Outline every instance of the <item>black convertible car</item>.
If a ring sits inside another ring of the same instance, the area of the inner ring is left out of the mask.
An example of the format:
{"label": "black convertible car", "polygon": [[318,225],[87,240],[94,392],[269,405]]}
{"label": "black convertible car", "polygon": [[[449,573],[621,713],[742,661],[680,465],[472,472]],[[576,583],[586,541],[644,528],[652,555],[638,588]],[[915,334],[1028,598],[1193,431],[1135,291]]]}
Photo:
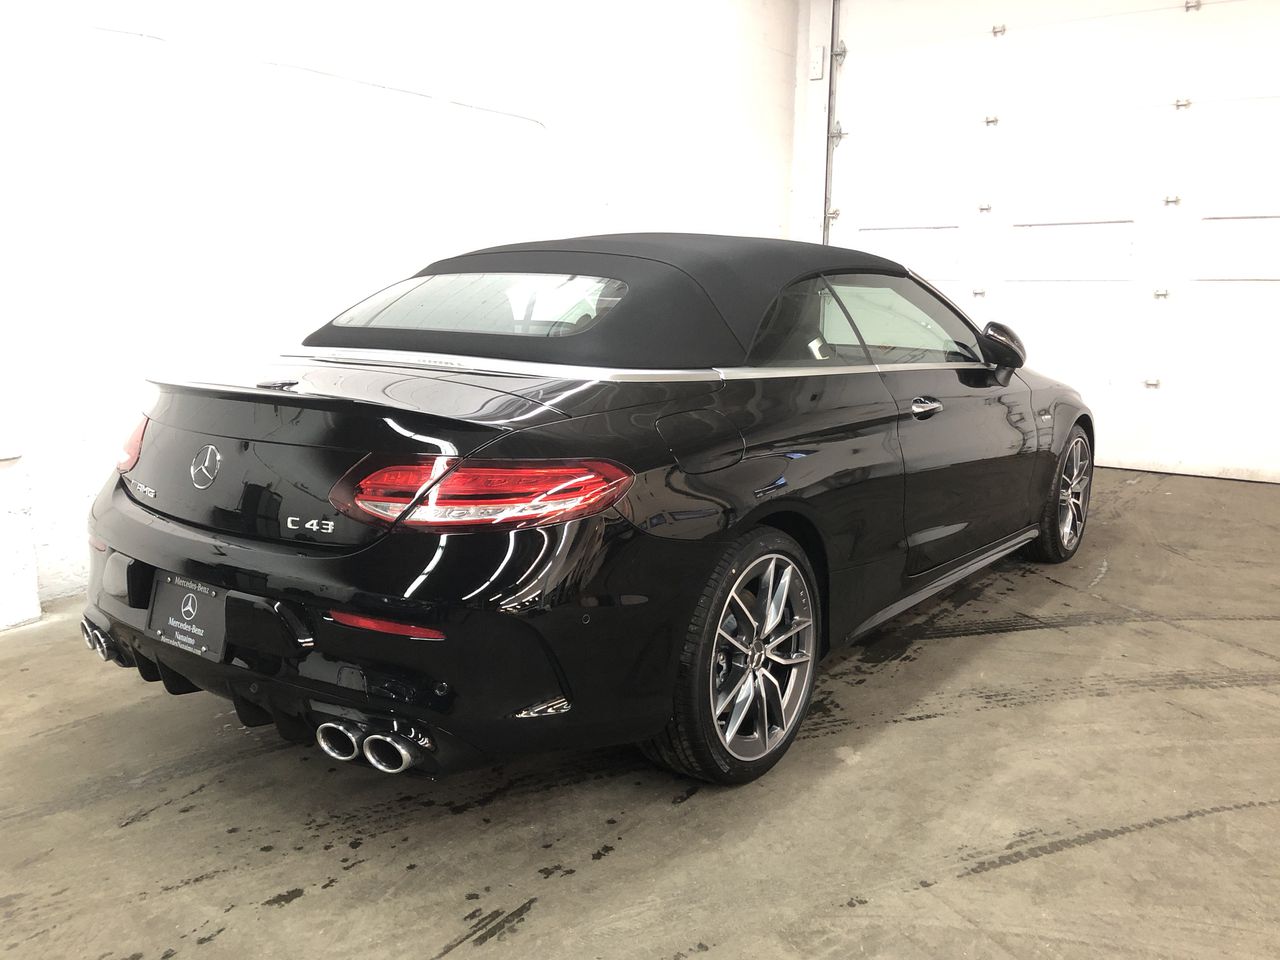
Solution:
{"label": "black convertible car", "polygon": [[764,774],[790,746],[809,704],[817,662],[832,645],[864,634],[922,599],[1020,547],[1050,563],[1070,559],[1085,532],[1092,470],[1093,418],[1073,389],[1026,371],[1019,338],[996,323],[979,332],[952,303],[899,264],[848,249],[776,240],[673,234],[598,236],[491,248],[438,262],[353,307],[305,339],[304,347],[242,382],[166,382],[92,509],[90,598],[81,629],[90,648],[178,695],[202,689],[230,698],[243,724],[275,726],[343,761],[363,756],[377,770],[442,772],[515,752],[636,742],[654,759],[693,776],[733,784]]}

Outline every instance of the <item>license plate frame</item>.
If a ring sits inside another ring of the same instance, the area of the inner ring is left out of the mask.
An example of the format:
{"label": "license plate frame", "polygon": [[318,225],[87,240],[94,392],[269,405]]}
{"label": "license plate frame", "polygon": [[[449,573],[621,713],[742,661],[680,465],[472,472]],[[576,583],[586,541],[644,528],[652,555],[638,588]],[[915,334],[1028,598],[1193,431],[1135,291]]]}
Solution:
{"label": "license plate frame", "polygon": [[225,591],[218,587],[188,577],[160,571],[156,574],[148,617],[148,633],[153,639],[208,660],[222,663],[226,649]]}

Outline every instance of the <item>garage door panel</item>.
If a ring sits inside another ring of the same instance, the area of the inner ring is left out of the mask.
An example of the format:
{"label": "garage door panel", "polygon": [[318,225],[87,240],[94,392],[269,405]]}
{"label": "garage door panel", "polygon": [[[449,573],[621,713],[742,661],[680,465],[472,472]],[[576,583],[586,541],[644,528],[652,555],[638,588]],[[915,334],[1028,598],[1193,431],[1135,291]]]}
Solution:
{"label": "garage door panel", "polygon": [[908,115],[879,105],[842,127],[847,134],[833,152],[833,205],[843,211],[844,196],[850,197],[849,211],[857,226],[884,228],[954,226],[976,210],[980,191],[975,184],[986,175],[990,151],[981,138],[981,124],[959,122],[953,117],[936,122],[913,123]]}
{"label": "garage door panel", "polygon": [[[1280,88],[1276,97],[1228,102],[1193,102],[1179,117],[1179,128],[1168,142],[1169,154],[1177,159],[1170,165],[1177,171],[1178,183],[1187,205],[1203,216],[1280,215],[1280,101]],[[1280,67],[1273,65],[1273,70],[1280,76]]]}
{"label": "garage door panel", "polygon": [[1135,271],[1135,231],[1133,222],[1111,222],[1097,223],[1078,222],[1060,224],[1016,225],[1003,234],[1005,241],[1002,250],[992,251],[998,259],[1002,279],[1018,281],[1109,281],[1133,279]]}
{"label": "garage door panel", "polygon": [[1182,467],[1187,472],[1280,482],[1280,430],[1271,416],[1258,416],[1249,399],[1274,383],[1274,359],[1280,355],[1280,282],[1220,281],[1192,282],[1174,289],[1179,295],[1170,312],[1170,354],[1161,388],[1171,400],[1170,416],[1196,440],[1183,444]]}
{"label": "garage door panel", "polygon": [[[992,88],[998,71],[987,58],[982,43],[953,41],[946,44],[919,47],[908,60],[896,53],[868,50],[860,60],[854,60],[856,52],[851,50],[846,53],[848,68],[840,70],[839,83],[850,106],[856,106],[860,100],[870,110],[878,106],[908,113],[927,107],[934,116],[956,115],[969,109]],[[919,68],[920,62],[929,64],[928,70]]]}
{"label": "garage door panel", "polygon": [[[1155,319],[1146,289],[1130,281],[1024,281],[1002,283],[988,296],[992,317],[1016,330],[1028,348],[1028,365],[1041,372],[1064,380],[1083,390],[1090,386],[1107,388],[1113,382],[1128,381],[1133,385],[1155,374],[1155,367],[1147,367],[1137,359],[1147,354],[1149,335]],[[1116,323],[1116,318],[1124,318],[1126,322]]]}
{"label": "garage door panel", "polygon": [[1166,396],[1158,393],[1163,367],[1160,303],[1153,301],[1145,285],[1134,282],[1011,282],[1003,287],[1004,320],[1023,337],[1028,349],[1028,365],[1035,370],[1076,386],[1093,411],[1098,425],[1098,461],[1106,466],[1153,467],[1167,438],[1159,429],[1153,429]]}
{"label": "garage door panel", "polygon": [[917,0],[907,6],[899,0],[859,0],[842,4],[840,11],[841,36],[851,51],[870,50],[881,52],[888,50],[915,52],[925,48],[954,46],[958,41],[981,41],[990,38],[990,28],[1009,16],[1009,0],[979,0],[958,4],[951,0]]}
{"label": "garage door panel", "polygon": [[939,285],[980,327],[993,320],[1014,328],[1027,346],[1029,369],[1072,385],[1082,393],[1095,415],[1098,426],[1098,461],[1103,465],[1150,469],[1170,469],[1161,461],[1176,432],[1161,412],[1186,395],[1177,382],[1171,388],[1162,372],[1168,367],[1160,329],[1168,312],[1163,301],[1153,301],[1145,284],[1128,281],[1014,281],[983,283],[984,297],[966,300],[968,288],[977,281]]}
{"label": "garage door panel", "polygon": [[1280,34],[1280,4],[1272,0],[1232,0],[1232,2],[1204,2],[1198,11],[1181,19],[1178,30],[1160,34],[1158,45],[1164,60],[1173,62],[1169,74],[1179,89],[1178,96],[1191,100],[1194,106],[1204,101],[1238,99],[1277,94],[1276,44]]}
{"label": "garage door panel", "polygon": [[1170,287],[1168,299],[1153,302],[1158,315],[1156,331],[1149,345],[1155,385],[1144,388],[1131,411],[1116,410],[1127,433],[1116,465],[1244,479],[1280,481],[1280,432],[1269,418],[1256,416],[1240,400],[1270,383],[1273,360],[1280,348],[1280,284],[1251,282],[1183,283]]}
{"label": "garage door panel", "polygon": [[1150,19],[1136,14],[1047,23],[1006,35],[1009,84],[1004,92],[1002,109],[1039,110],[1050,116],[1088,106],[1108,108],[1137,105],[1165,99],[1166,76],[1175,70],[1172,62],[1144,62],[1142,69],[1135,69],[1135,51],[1149,45]]}
{"label": "garage door panel", "polygon": [[854,159],[842,164],[841,183],[833,185],[831,200],[833,208],[841,210],[842,227],[887,229],[957,227],[967,220],[974,207],[970,197],[973,191],[959,183],[922,151],[900,150],[893,154]]}
{"label": "garage door panel", "polygon": [[1280,215],[1265,217],[1203,219],[1196,223],[1190,244],[1199,276],[1191,278],[1198,281],[1266,280],[1280,283]]}
{"label": "garage door panel", "polygon": [[1162,154],[1154,111],[1134,109],[1122,112],[1058,117],[1013,113],[1001,122],[1005,138],[999,164],[1003,174],[999,193],[1000,211],[1011,223],[1059,223],[1063,222],[1131,220],[1139,216],[1164,187],[1152,174],[1152,158]]}
{"label": "garage door panel", "polygon": [[[1029,345],[1031,366],[1078,386],[1099,415],[1100,463],[1280,481],[1280,430],[1225,413],[1241,382],[1269,383],[1263,365],[1280,351],[1280,176],[1275,175],[1280,124],[1280,71],[1274,66],[1280,2],[1265,0],[1156,6],[1137,0],[1042,0],[986,5],[843,0],[842,36],[858,35],[866,61],[852,95],[841,74],[834,115],[846,131],[860,129],[867,154],[838,148],[832,167],[834,205],[841,209],[830,240],[886,254],[917,269],[981,324],[995,319],[1017,329]],[[875,98],[889,77],[903,77],[903,99]],[[1206,342],[1222,346],[1226,362],[1206,363]]]}

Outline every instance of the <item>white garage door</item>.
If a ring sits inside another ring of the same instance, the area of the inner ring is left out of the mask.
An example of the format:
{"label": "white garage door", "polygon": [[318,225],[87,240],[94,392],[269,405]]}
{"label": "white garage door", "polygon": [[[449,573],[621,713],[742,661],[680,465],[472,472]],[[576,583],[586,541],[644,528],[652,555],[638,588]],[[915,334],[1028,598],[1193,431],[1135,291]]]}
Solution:
{"label": "white garage door", "polygon": [[1007,322],[1027,341],[1031,367],[1077,385],[1097,414],[1099,459],[1103,464],[1280,482],[1280,413],[1275,408],[1280,336],[1280,0],[1154,4],[1149,0],[967,0],[840,0],[838,32],[848,52],[837,72],[833,116],[846,135],[833,151],[830,242],[897,258],[940,287],[979,322]]}

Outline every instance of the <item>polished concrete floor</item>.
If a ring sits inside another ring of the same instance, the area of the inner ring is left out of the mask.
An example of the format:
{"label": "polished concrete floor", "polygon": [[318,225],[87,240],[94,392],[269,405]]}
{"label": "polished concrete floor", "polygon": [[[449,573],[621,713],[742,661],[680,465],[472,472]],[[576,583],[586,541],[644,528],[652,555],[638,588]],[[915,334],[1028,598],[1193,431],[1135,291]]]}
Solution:
{"label": "polished concrete floor", "polygon": [[242,729],[224,701],[202,694],[176,698],[90,656],[77,637],[77,604],[62,603],[43,623],[0,634],[0,952],[22,958],[404,957],[804,958],[1277,957],[1280,946],[1280,486],[1101,470],[1087,540],[1074,562],[1052,568],[1011,558],[890,624],[868,643],[829,658],[801,739],[768,778],[740,789],[713,789],[652,768],[630,749],[530,759],[436,783],[330,762],[315,749],[282,744],[271,729]]}

